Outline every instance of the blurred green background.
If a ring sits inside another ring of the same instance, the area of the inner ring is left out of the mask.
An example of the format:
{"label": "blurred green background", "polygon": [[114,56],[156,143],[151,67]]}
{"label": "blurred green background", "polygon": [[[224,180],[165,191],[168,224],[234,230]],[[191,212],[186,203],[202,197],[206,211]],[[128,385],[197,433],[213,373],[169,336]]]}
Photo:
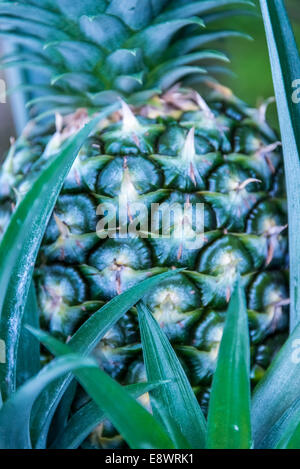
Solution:
{"label": "blurred green background", "polygon": [[[244,100],[252,106],[256,106],[261,102],[267,98],[274,95],[268,52],[264,29],[259,7],[258,8],[259,15],[255,16],[231,17],[226,23],[227,27],[245,32],[253,37],[254,41],[249,41],[241,39],[236,40],[232,39],[228,40],[226,46],[226,50],[231,60],[231,68],[236,74],[235,78],[223,77],[222,82],[230,87],[238,97]],[[300,49],[300,0],[285,0],[285,4],[289,14],[293,27],[298,46]],[[268,113],[268,119],[274,127],[278,127],[276,109],[276,105],[270,105]],[[259,1],[254,0],[259,6]]]}
{"label": "blurred green background", "polygon": [[[231,16],[220,24],[214,23],[213,28],[218,29],[218,27],[239,30],[247,33],[253,37],[254,41],[249,41],[242,39],[230,39],[226,41],[221,41],[219,45],[220,49],[226,50],[231,60],[230,68],[236,74],[235,78],[225,76],[218,79],[231,88],[236,95],[254,107],[267,98],[274,95],[267,47],[262,20],[260,16],[259,7],[252,15],[238,16]],[[0,104],[0,161],[9,146],[9,138],[16,133],[11,110],[12,106],[12,101],[8,99],[8,104]],[[295,35],[298,45],[300,45],[300,0],[284,0],[294,28]],[[270,105],[268,112],[268,118],[271,124],[276,127],[278,126],[276,115],[276,105]],[[9,75],[6,78],[7,87],[11,86]],[[3,78],[2,72],[0,70],[0,78]],[[0,54],[1,52],[1,40],[0,42]],[[258,0],[253,0],[258,4]]]}

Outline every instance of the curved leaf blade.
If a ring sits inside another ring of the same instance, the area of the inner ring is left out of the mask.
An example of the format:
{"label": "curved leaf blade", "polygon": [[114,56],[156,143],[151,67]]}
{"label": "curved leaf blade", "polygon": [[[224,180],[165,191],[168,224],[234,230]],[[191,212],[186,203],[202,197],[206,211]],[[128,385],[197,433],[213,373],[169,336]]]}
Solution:
{"label": "curved leaf blade", "polygon": [[289,234],[290,262],[290,297],[291,301],[290,314],[290,331],[294,329],[300,320],[300,239],[299,235],[300,229],[300,140],[300,100],[294,96],[297,90],[293,86],[299,87],[300,71],[300,59],[291,25],[289,21],[283,0],[260,0],[269,50],[274,86],[277,102],[284,157],[288,203]]}
{"label": "curved leaf blade", "polygon": [[25,324],[28,324],[33,327],[38,328],[39,326],[39,314],[35,290],[34,284],[32,282],[29,292],[23,318],[20,336],[20,344],[18,349],[17,368],[17,388],[29,379],[35,376],[40,370],[40,343],[25,329]]}
{"label": "curved leaf blade", "polygon": [[[132,449],[170,449],[174,448],[172,442],[160,424],[155,420],[153,416],[144,409],[125,389],[102,370],[94,366],[88,370],[75,370],[74,373],[77,378],[86,391],[104,412]],[[67,355],[73,352],[71,347],[58,341],[43,331],[30,328],[31,332],[55,355]]]}
{"label": "curved leaf blade", "polygon": [[207,447],[211,449],[249,449],[251,445],[250,397],[250,350],[248,320],[245,295],[241,285],[241,279],[237,280],[229,305],[218,357],[217,365],[213,380],[212,389],[209,406],[208,419]]}
{"label": "curved leaf blade", "polygon": [[292,412],[285,425],[285,430],[275,448],[276,449],[300,449],[300,417],[299,400],[296,406],[296,409]]}
{"label": "curved leaf blade", "polygon": [[[96,427],[98,425],[105,419],[105,414],[93,400],[91,400],[77,411],[70,419],[59,435],[51,446],[51,449],[77,449],[80,445]],[[154,384],[148,383],[137,383],[139,384],[128,385],[126,388],[132,397],[136,398],[150,391],[156,387],[162,385],[161,383]]]}
{"label": "curved leaf blade", "polygon": [[187,378],[180,362],[167,338],[153,316],[143,302],[138,303],[138,311],[144,358],[148,381],[155,381],[169,380],[169,383],[153,391],[150,395],[151,402],[154,416],[163,423],[177,448],[203,448],[205,444],[206,428],[205,420],[203,414]]}
{"label": "curved leaf blade", "polygon": [[261,447],[261,443],[276,423],[293,404],[294,402],[300,398],[300,359],[299,355],[300,333],[300,326],[299,324],[280,351],[261,381],[255,389],[252,401],[252,422],[254,443],[255,447]]}
{"label": "curved leaf blade", "polygon": [[48,365],[37,375],[25,384],[4,403],[0,410],[0,449],[31,449],[30,430],[30,419],[33,403],[41,392],[49,383],[63,374],[70,372],[83,367],[95,366],[95,362],[89,358],[83,358],[78,355],[68,354],[70,355],[59,358]]}
{"label": "curved leaf blade", "polygon": [[263,440],[259,442],[259,446],[257,446],[257,449],[271,449],[276,448],[279,443],[287,432],[289,429],[289,434],[291,435],[300,420],[300,399],[298,399],[289,407],[272,427],[270,431],[265,435]]}
{"label": "curved leaf blade", "polygon": [[168,20],[185,18],[186,17],[197,15],[202,15],[206,14],[212,10],[233,5],[243,5],[250,6],[254,7],[255,5],[252,1],[246,0],[203,0],[199,1],[188,2],[183,6],[178,8],[172,9],[161,15],[157,18],[157,22],[168,21]]}

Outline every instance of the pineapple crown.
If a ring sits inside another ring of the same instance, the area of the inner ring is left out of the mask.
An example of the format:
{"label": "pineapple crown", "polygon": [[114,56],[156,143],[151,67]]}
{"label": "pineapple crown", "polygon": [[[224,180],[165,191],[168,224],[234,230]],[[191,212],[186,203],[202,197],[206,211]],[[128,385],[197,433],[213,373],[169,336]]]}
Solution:
{"label": "pineapple crown", "polygon": [[[209,62],[210,58],[227,62],[227,56],[220,51],[205,49],[208,43],[231,36],[248,36],[238,31],[226,30],[208,30],[207,25],[216,20],[241,11],[230,7],[254,5],[248,0],[87,0],[25,0],[16,2],[0,1],[0,35],[12,39],[17,46],[13,53],[2,58],[2,68],[15,67],[26,69],[38,69],[44,78],[38,88],[41,95],[30,102],[37,109],[47,101],[47,108],[64,113],[71,112],[79,107],[90,109],[108,104],[120,96],[132,104],[143,102],[152,96],[169,88],[177,82],[187,84],[192,81],[199,82],[216,70],[224,70],[224,67],[213,67]],[[33,85],[34,91],[37,92],[37,85]],[[26,85],[29,92],[32,85]]]}

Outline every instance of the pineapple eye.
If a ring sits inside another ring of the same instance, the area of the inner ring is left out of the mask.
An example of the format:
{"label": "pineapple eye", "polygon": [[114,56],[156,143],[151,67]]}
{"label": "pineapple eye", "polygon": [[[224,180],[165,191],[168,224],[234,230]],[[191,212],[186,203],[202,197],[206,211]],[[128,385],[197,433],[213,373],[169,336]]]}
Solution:
{"label": "pineapple eye", "polygon": [[117,266],[129,267],[133,269],[139,269],[146,268],[151,266],[151,258],[149,250],[145,242],[137,238],[114,238],[106,241],[91,254],[88,261],[89,265],[95,267],[100,271],[107,269],[113,269]]}
{"label": "pineapple eye", "polygon": [[[61,223],[65,224],[71,234],[78,235],[88,233],[92,233],[96,231],[96,208],[94,203],[90,197],[84,194],[72,195],[66,194],[59,197],[55,209],[55,213]],[[45,238],[46,243],[54,242],[61,234],[59,225],[53,216],[50,221],[46,231]]]}
{"label": "pineapple eye", "polygon": [[243,274],[249,271],[253,268],[253,263],[249,255],[240,241],[233,236],[226,236],[216,241],[210,246],[206,248],[200,258],[198,266],[198,271],[207,273],[211,275],[226,275],[230,271],[239,272]]}
{"label": "pineapple eye", "polygon": [[171,280],[165,281],[143,298],[145,302],[164,331],[170,339],[176,342],[183,343],[188,339],[191,327],[194,325],[201,315],[201,310],[198,308],[202,305],[198,289],[182,275],[178,274]]}
{"label": "pineapple eye", "polygon": [[263,272],[257,276],[250,289],[249,290],[249,308],[257,311],[266,312],[274,312],[277,303],[287,299],[289,295],[286,286],[283,275],[279,272]]}
{"label": "pineapple eye", "polygon": [[236,191],[238,188],[240,183],[238,179],[234,178],[228,180],[228,190],[231,191]]}
{"label": "pineapple eye", "polygon": [[115,259],[115,264],[118,266],[125,266],[129,264],[130,264],[130,258],[127,252],[121,252]]}
{"label": "pineapple eye", "polygon": [[233,252],[229,252],[222,254],[220,257],[219,263],[220,265],[225,267],[225,268],[229,266],[235,265],[237,261],[237,258]]}
{"label": "pineapple eye", "polygon": [[270,291],[267,296],[268,296],[269,305],[270,304],[274,304],[282,300],[282,291],[279,290],[275,288],[275,289]]}
{"label": "pineapple eye", "polygon": [[262,141],[261,137],[249,127],[238,127],[235,132],[234,143],[234,150],[236,153],[247,154],[253,154],[262,148]]}
{"label": "pineapple eye", "polygon": [[181,121],[181,125],[187,128],[194,127],[196,136],[205,139],[215,152],[219,150],[225,153],[230,153],[232,150],[232,146],[228,138],[233,121],[225,116],[217,115],[216,116],[211,112],[208,113],[205,109],[205,111],[188,112],[183,114]]}
{"label": "pineapple eye", "polygon": [[143,361],[139,360],[135,360],[130,364],[128,368],[127,379],[130,384],[133,384],[147,381],[147,376],[145,366]]}
{"label": "pineapple eye", "polygon": [[220,343],[223,335],[223,327],[219,326],[218,326],[214,328],[213,333],[212,341],[215,342]]}
{"label": "pineapple eye", "polygon": [[195,309],[201,305],[198,289],[182,275],[178,275],[171,281],[164,282],[152,292],[145,297],[145,301],[153,312],[158,314],[163,314],[163,312],[183,313]]}
{"label": "pineapple eye", "polygon": [[127,181],[133,186],[133,190],[138,194],[143,194],[154,191],[162,184],[162,180],[161,175],[153,163],[140,156],[130,156],[126,157],[115,157],[112,161],[108,163],[100,173],[96,185],[96,192],[99,194],[104,194],[113,197],[119,197],[121,188],[124,183],[124,173],[127,172]]}
{"label": "pineapple eye", "polygon": [[125,120],[113,125],[103,132],[101,136],[105,146],[105,153],[112,155],[128,155],[150,154],[154,152],[154,144],[155,146],[157,136],[164,130],[164,126],[154,123],[156,122],[141,118],[137,119],[132,113],[131,110],[125,112]]}
{"label": "pineapple eye", "polygon": [[247,224],[247,231],[254,234],[259,235],[269,232],[269,230],[275,227],[279,227],[284,226],[286,222],[285,207],[278,201],[272,200],[268,200],[260,203],[254,208],[249,217]]}
{"label": "pineapple eye", "polygon": [[173,291],[169,289],[167,289],[160,291],[157,295],[157,300],[159,304],[166,303],[171,304],[175,306],[180,302],[180,298],[177,292]]}
{"label": "pineapple eye", "polygon": [[267,232],[271,229],[275,227],[276,227],[276,221],[272,218],[266,218],[263,222],[263,227],[265,232]]}
{"label": "pineapple eye", "polygon": [[192,343],[198,350],[209,351],[213,343],[219,343],[222,337],[225,318],[226,312],[216,312],[210,310],[208,314],[203,318],[201,323],[195,328],[192,338]]}
{"label": "pineapple eye", "polygon": [[37,276],[38,296],[39,305],[42,312],[42,320],[49,326],[51,330],[65,333],[70,331],[74,319],[70,313],[69,307],[82,304],[84,302],[86,294],[86,287],[79,273],[73,267],[64,267],[61,265],[54,265],[40,269]]}
{"label": "pineapple eye", "polygon": [[96,248],[89,257],[88,261],[88,265],[84,267],[85,272],[90,282],[93,296],[98,298],[111,298],[119,294],[148,276],[151,265],[151,253],[146,243],[140,239],[131,237],[123,238],[116,237],[109,239]]}
{"label": "pineapple eye", "polygon": [[[107,332],[103,338],[97,345],[93,351],[92,355],[103,369],[113,377],[118,378],[129,365],[136,352],[135,353],[136,344],[139,340],[136,328],[137,326],[135,319],[131,313],[127,313]],[[126,351],[122,348],[126,346]]]}
{"label": "pineapple eye", "polygon": [[233,191],[237,191],[240,187],[246,189],[247,192],[251,192],[258,189],[258,183],[252,182],[243,187],[244,182],[256,177],[254,173],[244,171],[239,168],[234,164],[226,164],[221,166],[216,170],[212,174],[209,179],[209,186],[211,191],[216,192],[220,192],[225,194]]}

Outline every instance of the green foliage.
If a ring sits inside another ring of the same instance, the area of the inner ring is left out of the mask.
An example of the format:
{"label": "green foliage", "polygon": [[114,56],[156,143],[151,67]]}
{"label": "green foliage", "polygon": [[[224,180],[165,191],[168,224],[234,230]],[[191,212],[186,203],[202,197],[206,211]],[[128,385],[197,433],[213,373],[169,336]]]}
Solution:
{"label": "green foliage", "polygon": [[[106,417],[105,411],[101,410],[94,400],[91,400],[80,408],[77,412],[72,415],[65,426],[61,430],[51,446],[51,449],[77,449],[88,436]],[[131,395],[136,398],[145,394],[162,385],[159,383],[155,384],[145,383],[139,383],[125,387]]]}
{"label": "green foliage", "polygon": [[29,379],[35,376],[40,371],[40,347],[39,343],[28,331],[25,327],[26,324],[36,328],[39,328],[39,314],[34,285],[33,282],[30,287],[21,327],[18,351],[16,376],[17,380],[17,387],[18,387]]}
{"label": "green foliage", "polygon": [[[0,25],[4,24],[8,29],[0,31],[0,35],[7,37],[16,44],[26,43],[27,55],[6,56],[3,66],[28,68],[37,67],[44,73],[43,85],[52,84],[51,92],[46,94],[48,100],[47,110],[67,110],[61,100],[63,95],[70,94],[68,109],[76,109],[78,105],[93,108],[99,104],[91,96],[113,90],[110,102],[118,95],[137,100],[141,91],[146,90],[164,89],[176,83],[203,73],[203,67],[194,67],[192,57],[185,66],[178,66],[175,61],[179,56],[183,57],[186,53],[186,46],[191,53],[201,46],[201,36],[204,44],[209,40],[216,40],[215,36],[209,37],[205,30],[206,22],[211,22],[213,13],[222,19],[228,15],[228,8],[232,7],[237,15],[240,11],[238,7],[252,7],[253,3],[247,0],[189,1],[183,3],[179,1],[152,1],[148,0],[123,2],[102,0],[85,2],[62,0],[50,3],[20,0],[11,4],[5,1],[0,2]],[[155,75],[155,82],[149,76],[158,63],[164,65]],[[45,105],[42,101],[35,101],[34,111],[41,112]],[[222,30],[222,38],[240,34],[237,32]],[[181,47],[182,38],[184,42],[188,41],[185,47]]]}
{"label": "green foliage", "polygon": [[33,405],[36,399],[43,389],[52,381],[61,375],[81,367],[88,367],[95,366],[93,361],[89,358],[82,358],[77,355],[71,354],[52,362],[33,378],[28,381],[4,403],[0,410],[0,449],[28,449],[32,448],[30,434],[30,419]]}
{"label": "green foliage", "polygon": [[250,350],[248,324],[245,296],[239,279],[232,295],[227,313],[227,317],[219,352],[217,367],[214,375],[209,406],[207,447],[214,449],[247,449],[251,448],[250,395]]}
{"label": "green foliage", "polygon": [[[85,390],[105,413],[127,442],[131,448],[136,449],[148,448],[169,449],[174,448],[172,443],[160,424],[138,403],[130,395],[124,388],[95,365],[88,370],[82,369],[75,370],[74,373]],[[35,330],[31,328],[32,333],[56,356],[67,356],[72,353],[72,347],[58,341],[43,331]]]}
{"label": "green foliage", "polygon": [[255,445],[259,445],[264,438],[271,430],[278,420],[299,397],[300,375],[300,367],[297,346],[299,347],[300,331],[300,325],[298,325],[278,354],[271,366],[255,390],[252,403],[252,414],[253,436]]}
{"label": "green foliage", "polygon": [[167,338],[149,310],[141,301],[138,305],[139,320],[143,349],[148,382],[156,381],[169,380],[169,383],[155,390],[151,394],[151,399],[153,414],[164,424],[177,448],[183,448],[187,447],[194,448],[203,448],[205,445],[206,423],[193,391],[188,381],[181,364],[176,355]]}
{"label": "green foliage", "polygon": [[261,4],[269,50],[274,86],[277,102],[284,155],[286,184],[288,197],[289,225],[290,273],[290,293],[291,297],[290,318],[290,327],[292,331],[299,322],[300,318],[300,240],[299,236],[300,228],[300,151],[300,103],[295,96],[298,83],[299,88],[300,66],[300,59],[293,33],[286,11],[283,0],[274,1],[270,0],[261,0]]}

